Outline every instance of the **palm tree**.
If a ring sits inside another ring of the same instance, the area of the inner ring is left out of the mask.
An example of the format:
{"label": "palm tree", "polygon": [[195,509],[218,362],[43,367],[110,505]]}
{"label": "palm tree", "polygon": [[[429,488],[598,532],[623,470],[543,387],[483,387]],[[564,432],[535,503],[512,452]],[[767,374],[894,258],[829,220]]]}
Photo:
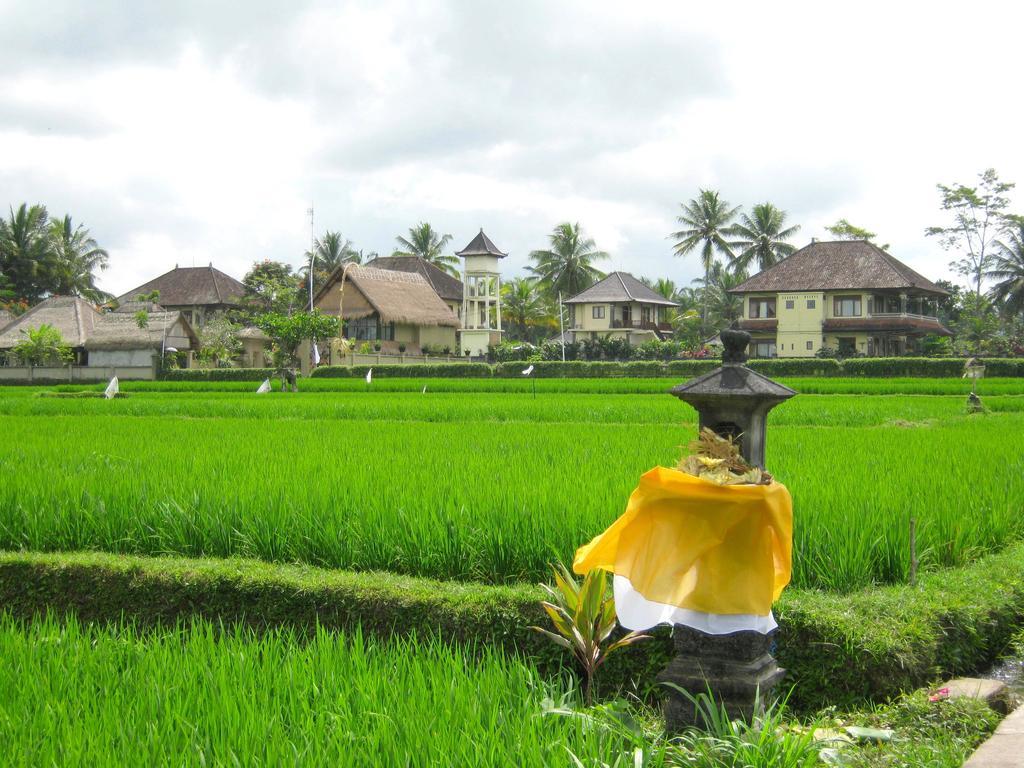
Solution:
{"label": "palm tree", "polygon": [[113,296],[101,290],[95,284],[95,272],[108,268],[109,258],[107,251],[99,247],[97,242],[83,225],[73,226],[71,215],[66,215],[63,219],[55,220],[50,223],[50,233],[51,245],[55,259],[51,289],[53,293],[60,295],[77,295],[97,303],[109,301]]}
{"label": "palm tree", "polygon": [[1016,219],[1011,226],[1007,228],[1003,237],[995,242],[995,250],[992,265],[986,273],[987,277],[999,280],[989,291],[989,296],[994,302],[1002,304],[1003,315],[1012,316],[1024,311],[1024,219]]}
{"label": "palm tree", "polygon": [[361,253],[353,249],[351,241],[343,237],[341,232],[327,230],[322,237],[314,240],[312,252],[307,251],[305,255],[307,265],[299,271],[308,273],[308,262],[312,260],[322,270],[329,274],[344,263],[349,262],[361,263]]}
{"label": "palm tree", "polygon": [[744,213],[740,215],[740,222],[732,227],[730,234],[739,238],[734,244],[739,252],[733,259],[730,265],[734,270],[748,270],[755,262],[760,270],[767,269],[794,252],[797,248],[785,241],[790,238],[800,229],[799,225],[783,228],[788,213],[767,202],[753,206],[751,217]]}
{"label": "palm tree", "polygon": [[547,308],[543,299],[537,291],[535,282],[529,278],[517,277],[502,285],[502,310],[518,337],[528,340],[530,327],[543,319],[547,316]]}
{"label": "palm tree", "polygon": [[[671,234],[677,241],[674,245],[675,255],[684,256],[699,248],[705,275],[705,283],[710,283],[710,275],[716,252],[724,255],[730,260],[734,258],[731,244],[725,239],[731,233],[730,224],[741,207],[731,207],[727,201],[720,199],[718,191],[700,189],[698,196],[682,206],[683,212],[676,220],[685,227]],[[705,324],[707,319],[707,305],[705,301],[703,312]]]}
{"label": "palm tree", "polygon": [[10,219],[0,219],[0,270],[7,278],[16,297],[22,298],[33,304],[42,299],[49,290],[55,260],[51,240],[47,233],[48,215],[45,206],[22,203],[17,211],[10,209]]}
{"label": "palm tree", "polygon": [[444,253],[445,246],[452,240],[452,235],[448,234],[441,235],[427,222],[422,222],[415,227],[409,228],[409,238],[400,236],[395,239],[400,247],[393,252],[392,256],[418,256],[453,275],[458,276],[458,258],[453,255]]}
{"label": "palm tree", "polygon": [[742,297],[728,292],[749,278],[746,271],[742,269],[732,270],[720,269],[716,271],[712,284],[706,290],[708,301],[709,314],[712,324],[720,331],[742,316],[743,304]]}
{"label": "palm tree", "polygon": [[578,223],[563,222],[555,227],[549,236],[550,250],[534,250],[528,255],[536,264],[527,268],[538,278],[542,288],[552,297],[561,293],[567,298],[579,293],[605,275],[591,263],[609,257],[606,252],[597,250],[594,239],[585,236]]}

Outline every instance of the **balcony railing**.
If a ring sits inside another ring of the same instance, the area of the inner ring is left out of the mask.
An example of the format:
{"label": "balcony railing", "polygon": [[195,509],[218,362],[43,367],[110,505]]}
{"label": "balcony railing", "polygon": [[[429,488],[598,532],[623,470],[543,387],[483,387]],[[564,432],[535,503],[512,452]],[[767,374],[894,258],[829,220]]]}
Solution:
{"label": "balcony railing", "polygon": [[882,318],[893,317],[908,318],[928,320],[938,320],[937,316],[931,315],[918,314],[907,312],[869,312],[867,316],[870,317],[878,317]]}
{"label": "balcony railing", "polygon": [[660,331],[672,331],[672,324],[664,322],[660,323],[650,321],[631,321],[627,323],[617,319],[611,319],[610,327],[614,329],[630,329]]}

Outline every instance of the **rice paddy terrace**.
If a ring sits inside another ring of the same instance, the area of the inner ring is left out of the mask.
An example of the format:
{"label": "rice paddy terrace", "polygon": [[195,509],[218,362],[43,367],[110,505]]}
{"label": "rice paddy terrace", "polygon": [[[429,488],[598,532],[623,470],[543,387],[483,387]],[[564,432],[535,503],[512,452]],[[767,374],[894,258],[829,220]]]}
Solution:
{"label": "rice paddy terrace", "polygon": [[[539,391],[489,391],[493,381],[403,381],[404,392],[336,379],[320,391],[259,396],[228,383],[203,391],[177,391],[156,385],[126,385],[130,397],[113,401],[40,397],[37,389],[9,388],[0,392],[0,414],[9,446],[0,493],[0,549],[93,549],[132,553],[243,557],[496,583],[540,580],[553,556],[565,559],[619,515],[640,473],[658,464],[672,466],[695,431],[695,412],[669,396],[622,394],[630,388],[664,393],[667,380],[541,381]],[[802,395],[776,409],[770,417],[767,464],[793,494],[795,513],[794,586],[842,590],[905,580],[909,556],[907,526],[916,517],[920,558],[924,569],[959,564],[1024,534],[1024,395],[1021,381],[983,381],[987,414],[967,416],[962,395]],[[848,381],[817,381],[840,391],[899,388],[889,380]],[[912,381],[938,392],[964,391],[964,381]],[[466,387],[463,391],[438,391],[446,383]]]}
{"label": "rice paddy terrace", "polygon": [[[255,395],[250,383],[126,383],[120,400],[40,396],[85,388],[0,388],[0,416],[6,448],[0,460],[0,550],[97,550],[111,553],[244,558],[498,584],[541,581],[552,558],[565,559],[619,515],[640,473],[657,464],[673,466],[696,431],[696,413],[665,393],[674,380],[541,380],[536,383],[513,380],[384,380],[373,383],[342,379],[307,381],[299,394]],[[545,706],[576,702],[568,679],[544,677],[527,660],[482,647],[467,652],[430,639],[387,640],[323,631],[299,639],[282,630],[259,635],[199,623],[157,630],[0,617],[0,648],[8,662],[0,674],[0,742],[25,765],[78,762],[163,763],[509,764],[530,765],[613,763],[632,749],[625,739],[576,718],[540,715]],[[978,386],[988,412],[967,415],[963,380],[786,380],[802,393],[769,416],[767,467],[793,492],[795,517],[794,586],[840,593],[907,581],[909,520],[916,518],[922,569],[934,570],[970,562],[1024,536],[1024,380],[983,380]]]}

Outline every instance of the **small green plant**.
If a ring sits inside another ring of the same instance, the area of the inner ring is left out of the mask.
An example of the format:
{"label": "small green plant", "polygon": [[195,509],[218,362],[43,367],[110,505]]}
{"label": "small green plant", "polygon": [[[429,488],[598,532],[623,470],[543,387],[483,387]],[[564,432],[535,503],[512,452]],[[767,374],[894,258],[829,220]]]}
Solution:
{"label": "small green plant", "polygon": [[407,348],[405,343],[403,342],[404,343],[399,343],[398,347],[400,354],[404,354]]}
{"label": "small green plant", "polygon": [[144,329],[148,327],[149,319],[149,313],[145,310],[139,310],[134,315],[135,322],[140,329]]}
{"label": "small green plant", "polygon": [[556,583],[554,587],[542,584],[550,599],[541,603],[550,618],[557,632],[534,626],[530,627],[574,654],[583,668],[583,694],[588,705],[592,702],[594,676],[612,652],[649,638],[646,634],[630,632],[616,641],[604,646],[616,626],[616,614],[613,599],[609,593],[607,571],[593,568],[580,583],[562,563],[550,566]]}
{"label": "small green plant", "polygon": [[72,361],[73,357],[72,349],[65,341],[59,329],[47,324],[43,324],[36,328],[30,328],[21,332],[25,338],[15,345],[12,350],[13,355],[24,364],[32,366],[40,366],[48,363],[61,365]]}

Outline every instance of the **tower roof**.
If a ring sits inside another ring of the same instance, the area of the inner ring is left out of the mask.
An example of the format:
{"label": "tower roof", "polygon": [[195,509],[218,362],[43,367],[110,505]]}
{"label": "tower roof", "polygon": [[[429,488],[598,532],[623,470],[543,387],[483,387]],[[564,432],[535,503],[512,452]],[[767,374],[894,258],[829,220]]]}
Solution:
{"label": "tower roof", "polygon": [[457,257],[478,256],[493,256],[499,258],[505,257],[509,254],[500,251],[488,237],[481,228],[479,233],[475,236],[465,248],[455,254]]}

